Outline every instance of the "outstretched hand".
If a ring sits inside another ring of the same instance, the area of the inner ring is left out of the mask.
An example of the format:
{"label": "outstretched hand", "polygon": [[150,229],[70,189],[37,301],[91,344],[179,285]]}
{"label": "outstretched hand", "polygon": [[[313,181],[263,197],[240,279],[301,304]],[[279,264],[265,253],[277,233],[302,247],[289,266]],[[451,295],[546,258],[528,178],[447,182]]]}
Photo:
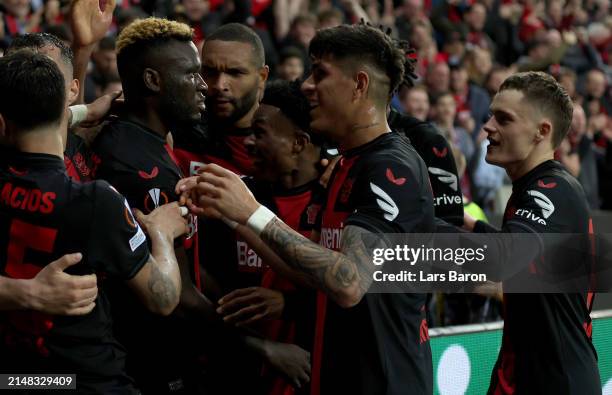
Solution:
{"label": "outstretched hand", "polygon": [[107,0],[103,3],[103,9],[101,9],[99,0],[73,0],[70,9],[70,23],[74,39],[73,42],[76,47],[86,47],[97,43],[105,36],[112,22],[113,14],[116,4],[115,0]]}

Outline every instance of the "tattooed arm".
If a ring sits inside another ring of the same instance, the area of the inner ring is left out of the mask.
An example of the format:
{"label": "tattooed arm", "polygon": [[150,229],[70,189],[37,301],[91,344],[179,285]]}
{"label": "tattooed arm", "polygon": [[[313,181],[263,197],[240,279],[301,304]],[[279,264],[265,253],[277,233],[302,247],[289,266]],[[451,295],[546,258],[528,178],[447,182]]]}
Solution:
{"label": "tattooed arm", "polygon": [[145,216],[140,212],[136,212],[136,216],[140,224],[145,228],[151,241],[152,250],[148,260],[139,272],[132,279],[128,281],[128,285],[133,289],[147,308],[152,312],[163,315],[168,315],[174,310],[178,303],[181,292],[181,277],[174,249],[174,238],[186,233],[188,229],[185,219],[181,217],[178,205],[174,203],[159,207],[150,214]]}
{"label": "tattooed arm", "polygon": [[352,307],[358,303],[369,288],[372,281],[372,275],[375,269],[363,240],[363,236],[370,233],[361,227],[349,225],[344,228],[340,246],[340,252],[333,251],[312,242],[293,230],[276,217],[264,229],[260,237],[287,265],[304,273],[312,286],[321,290],[343,307]]}

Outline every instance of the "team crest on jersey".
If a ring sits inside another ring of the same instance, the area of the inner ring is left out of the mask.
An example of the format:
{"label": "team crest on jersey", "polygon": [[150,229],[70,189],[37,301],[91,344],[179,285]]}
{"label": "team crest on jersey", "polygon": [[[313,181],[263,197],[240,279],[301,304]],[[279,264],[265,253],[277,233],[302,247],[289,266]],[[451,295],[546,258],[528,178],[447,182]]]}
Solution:
{"label": "team crest on jersey", "polygon": [[169,202],[169,199],[165,192],[162,191],[158,188],[150,189],[145,197],[144,204],[145,209],[149,212],[153,211],[156,208]]}
{"label": "team crest on jersey", "polygon": [[354,183],[355,180],[351,178],[345,180],[340,190],[339,195],[339,200],[341,203],[345,204],[347,203],[351,193]]}
{"label": "team crest on jersey", "polygon": [[316,222],[316,220],[321,208],[321,204],[311,204],[306,210],[307,219],[307,223],[310,225],[314,225]]}

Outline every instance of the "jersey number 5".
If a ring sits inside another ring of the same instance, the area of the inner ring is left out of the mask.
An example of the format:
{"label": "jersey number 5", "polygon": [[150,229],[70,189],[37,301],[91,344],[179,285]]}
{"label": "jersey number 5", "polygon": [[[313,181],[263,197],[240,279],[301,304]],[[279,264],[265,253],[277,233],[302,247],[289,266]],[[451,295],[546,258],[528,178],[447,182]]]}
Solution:
{"label": "jersey number 5", "polygon": [[57,230],[40,226],[34,225],[16,219],[11,222],[7,255],[6,274],[10,277],[18,279],[29,279],[34,277],[43,267],[30,263],[24,262],[26,250],[30,249],[49,254],[53,252],[54,245],[57,235]]}

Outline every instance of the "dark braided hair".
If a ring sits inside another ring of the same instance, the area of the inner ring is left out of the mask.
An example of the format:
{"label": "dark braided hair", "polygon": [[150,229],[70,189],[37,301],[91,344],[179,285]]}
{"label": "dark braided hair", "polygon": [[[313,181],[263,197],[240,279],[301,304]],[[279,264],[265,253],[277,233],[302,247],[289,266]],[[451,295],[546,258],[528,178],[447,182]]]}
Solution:
{"label": "dark braided hair", "polygon": [[[418,80],[418,75],[416,73],[416,66],[417,60],[416,56],[417,52],[410,44],[407,40],[404,40],[392,38],[393,43],[397,49],[401,50],[404,54],[404,76],[397,89],[399,89],[403,86],[412,87],[414,86],[414,81]],[[381,24],[377,27],[381,31],[388,37],[392,37],[392,29]],[[371,27],[375,27],[370,23],[361,18],[360,24],[366,25]]]}

